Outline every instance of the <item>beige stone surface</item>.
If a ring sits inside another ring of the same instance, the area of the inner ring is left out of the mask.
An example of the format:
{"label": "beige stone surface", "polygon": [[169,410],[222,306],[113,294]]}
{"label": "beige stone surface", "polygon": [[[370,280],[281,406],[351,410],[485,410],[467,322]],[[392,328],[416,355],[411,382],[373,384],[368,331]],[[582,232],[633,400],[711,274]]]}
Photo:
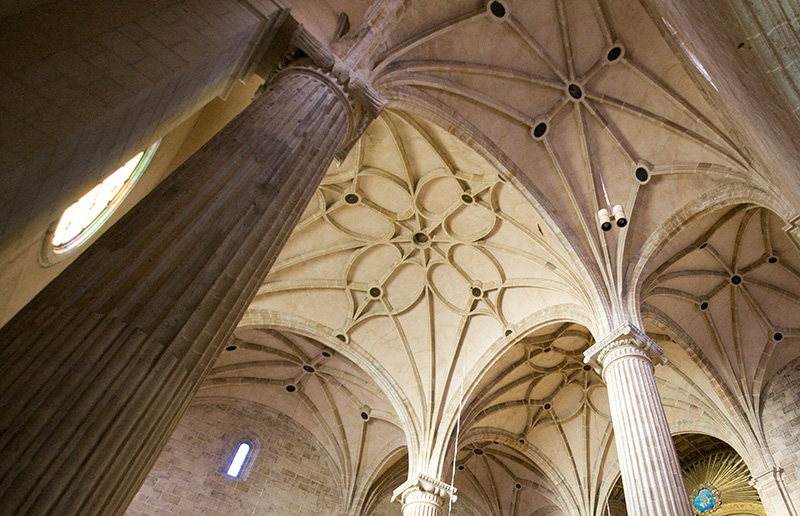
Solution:
{"label": "beige stone surface", "polygon": [[[0,413],[13,422],[0,427],[0,452],[5,468],[19,457],[20,470],[0,476],[0,492],[28,498],[18,514],[82,514],[85,492],[117,501],[90,506],[106,515],[120,514],[162,446],[165,454],[143,486],[129,514],[329,513],[369,516],[454,513],[485,516],[688,515],[679,477],[687,472],[685,460],[722,453],[741,457],[764,506],[722,505],[716,514],[798,515],[797,345],[800,334],[800,213],[797,6],[783,0],[324,0],[155,0],[111,3],[94,0],[20,1],[0,7],[0,85],[0,325],[53,280],[47,302],[64,302],[90,326],[96,318],[143,335],[182,325],[173,315],[190,313],[186,343],[162,348],[109,337],[95,340],[141,361],[111,360],[50,314],[0,331]],[[252,170],[243,165],[218,184],[197,174],[196,191],[227,194],[222,204],[192,198],[170,207],[147,193],[184,161],[249,103],[260,83],[291,62],[324,68],[350,118],[336,118],[327,140],[343,141],[319,188],[297,177],[333,107],[309,97],[302,120],[281,126],[283,109],[303,97],[299,90],[259,120],[235,121],[243,131],[217,143],[223,154],[237,148],[245,134],[274,124],[293,136],[279,152],[267,134],[248,150],[266,169],[274,162],[300,164],[297,172],[265,187],[271,201],[253,201],[253,187],[236,188]],[[77,273],[65,263],[43,270],[37,260],[45,232],[61,211],[127,157],[163,137],[162,150],[126,205],[138,219],[122,219],[83,254],[104,259]],[[612,374],[590,349],[623,323],[645,332],[666,359],[652,370],[643,358]],[[238,484],[218,483],[225,443],[245,425],[282,449]],[[86,460],[108,467],[91,433],[115,442],[137,434],[143,453],[105,477],[102,489],[70,469]],[[151,379],[138,407],[112,428],[96,423],[112,410],[93,399],[117,398],[140,372]],[[245,227],[224,214],[262,208],[277,229],[249,247],[231,245]],[[265,248],[275,258],[274,266],[253,276],[253,248]],[[392,492],[409,482],[419,504],[391,504]],[[140,250],[155,246],[164,252],[119,254],[127,230]],[[146,367],[147,353],[181,365],[166,372]],[[36,451],[52,433],[54,450],[80,433],[61,456]],[[205,298],[218,309],[192,308],[191,296]],[[613,216],[609,232],[600,228],[599,209]],[[168,293],[170,272],[186,283]],[[47,338],[2,339],[42,331]],[[174,374],[193,380],[175,391]],[[198,453],[195,429],[210,448]],[[242,294],[220,294],[223,282]],[[246,265],[228,270],[231,255]],[[147,406],[172,414],[159,420]],[[207,258],[222,268],[202,268]]]}

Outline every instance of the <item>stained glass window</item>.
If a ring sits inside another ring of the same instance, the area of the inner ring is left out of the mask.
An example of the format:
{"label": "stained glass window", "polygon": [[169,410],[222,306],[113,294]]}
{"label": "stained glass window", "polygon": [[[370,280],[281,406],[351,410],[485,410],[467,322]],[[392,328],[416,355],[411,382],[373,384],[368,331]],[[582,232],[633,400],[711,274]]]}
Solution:
{"label": "stained glass window", "polygon": [[146,167],[156,148],[156,144],[148,149],[137,154],[64,211],[52,235],[51,244],[55,253],[67,251],[78,246],[106,221],[113,210],[124,197]]}

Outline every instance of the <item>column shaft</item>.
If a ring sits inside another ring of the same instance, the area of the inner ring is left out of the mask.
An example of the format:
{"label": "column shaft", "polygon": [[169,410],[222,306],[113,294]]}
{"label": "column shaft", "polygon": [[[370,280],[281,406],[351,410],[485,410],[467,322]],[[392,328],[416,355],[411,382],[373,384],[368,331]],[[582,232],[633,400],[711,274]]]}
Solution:
{"label": "column shaft", "polygon": [[686,492],[681,471],[655,380],[653,359],[663,360],[662,350],[640,330],[626,323],[586,351],[586,361],[601,369],[607,387],[618,458],[620,465],[628,514],[639,516],[691,516],[692,512]]}
{"label": "column shaft", "polygon": [[19,515],[113,515],[123,513],[225,341],[251,300],[354,122],[348,99],[333,80],[311,69],[286,69],[259,98],[104,235],[0,331],[0,496],[5,513]]}
{"label": "column shaft", "polygon": [[604,369],[604,378],[607,384],[616,445],[622,473],[626,503],[629,514],[645,516],[691,516],[691,512],[678,461],[656,385],[652,364],[646,356],[630,355],[616,360]]}

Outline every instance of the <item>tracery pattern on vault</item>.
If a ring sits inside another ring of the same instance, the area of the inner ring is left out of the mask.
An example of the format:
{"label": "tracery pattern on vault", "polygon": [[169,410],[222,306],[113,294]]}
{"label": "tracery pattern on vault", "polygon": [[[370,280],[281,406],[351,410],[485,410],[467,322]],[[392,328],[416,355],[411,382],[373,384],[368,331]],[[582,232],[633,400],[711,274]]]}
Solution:
{"label": "tracery pattern on vault", "polygon": [[344,349],[356,347],[386,369],[411,403],[417,433],[437,428],[427,423],[441,416],[442,400],[455,395],[461,378],[493,342],[512,338],[524,329],[531,314],[559,305],[585,315],[588,296],[559,241],[523,195],[499,175],[498,170],[457,139],[428,122],[400,112],[389,111],[372,124],[342,166],[332,166],[250,309],[291,315],[293,323],[321,325]]}
{"label": "tracery pattern on vault", "polygon": [[[623,253],[635,255],[645,238],[669,215],[695,197],[722,183],[747,179],[751,172],[747,159],[726,135],[725,127],[671,51],[640,3],[619,0],[485,1],[463,0],[449,3],[446,10],[425,2],[412,3],[392,37],[393,45],[377,59],[373,72],[376,85],[389,99],[413,103],[465,120],[509,157],[525,176],[522,180],[581,246],[580,254],[592,260],[612,300],[625,272]],[[622,205],[630,224],[625,230],[602,232],[596,218],[599,209]]]}
{"label": "tracery pattern on vault", "polygon": [[615,474],[615,455],[607,392],[598,374],[583,362],[583,353],[593,341],[586,328],[573,324],[561,324],[545,328],[523,339],[507,351],[482,379],[475,393],[464,408],[462,419],[465,443],[456,456],[455,484],[461,495],[469,497],[489,514],[512,515],[523,509],[528,513],[554,505],[569,514],[593,514],[599,506],[599,487]]}
{"label": "tracery pattern on vault", "polygon": [[781,367],[800,355],[797,340],[800,335],[800,257],[796,248],[783,230],[784,223],[770,210],[750,205],[740,205],[723,211],[710,214],[692,224],[662,250],[643,288],[643,314],[682,333],[712,365],[715,372],[731,394],[731,402],[741,405],[757,434],[760,430],[760,401],[769,381]]}

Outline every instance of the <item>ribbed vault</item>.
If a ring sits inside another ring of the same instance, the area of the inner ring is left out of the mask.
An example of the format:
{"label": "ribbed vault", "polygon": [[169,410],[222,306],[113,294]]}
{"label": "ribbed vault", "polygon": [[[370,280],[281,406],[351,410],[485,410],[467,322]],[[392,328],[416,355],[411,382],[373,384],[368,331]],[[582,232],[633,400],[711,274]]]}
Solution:
{"label": "ribbed vault", "polygon": [[[493,1],[462,0],[445,3],[412,2],[391,37],[389,49],[378,57],[372,71],[377,87],[392,101],[434,113],[451,123],[488,148],[511,169],[547,211],[591,273],[609,311],[600,326],[628,316],[623,299],[628,294],[629,262],[637,257],[648,236],[681,207],[723,185],[757,179],[741,149],[727,137],[725,125],[673,53],[640,3],[620,0]],[[598,209],[622,205],[629,224],[603,233],[597,218]]]}
{"label": "ribbed vault", "polygon": [[[314,337],[366,370],[385,391],[408,447],[407,474],[424,473],[455,484],[470,511],[487,515],[556,514],[601,516],[619,473],[606,392],[597,373],[583,365],[583,351],[600,336],[624,320],[643,321],[644,329],[664,350],[669,363],[656,369],[657,384],[672,431],[708,433],[729,441],[752,465],[759,465],[760,397],[771,375],[798,354],[785,345],[796,337],[800,261],[776,214],[748,205],[708,215],[710,206],[738,199],[768,203],[773,195],[696,81],[705,81],[701,70],[686,70],[641,3],[622,0],[456,0],[449,2],[409,2],[368,63],[372,82],[390,102],[341,164],[332,166],[251,306],[246,321]],[[404,460],[372,457],[376,475],[369,487],[360,479],[352,497],[381,512],[391,487],[401,484]],[[620,205],[610,232],[602,229],[596,214]],[[335,421],[327,406],[317,417]]]}
{"label": "ribbed vault", "polygon": [[311,339],[286,332],[256,328],[238,328],[234,342],[222,354],[198,393],[196,400],[219,399],[238,399],[256,403],[284,414],[308,431],[328,454],[343,498],[341,503],[347,514],[358,514],[369,489],[377,477],[392,466],[404,452],[405,440],[401,426],[386,396],[369,376],[349,360]]}
{"label": "ribbed vault", "polygon": [[613,440],[606,390],[600,378],[590,367],[583,364],[583,353],[593,339],[585,328],[572,324],[559,324],[546,327],[524,338],[507,351],[483,376],[473,396],[464,407],[462,417],[465,445],[459,447],[455,485],[467,496],[483,507],[486,514],[504,515],[525,514],[551,506],[559,507],[567,514],[590,513],[596,503],[597,489],[609,469],[614,470]]}
{"label": "ribbed vault", "polygon": [[[511,515],[534,509],[560,511],[569,515],[591,514],[599,516],[607,514],[606,504],[616,505],[615,494],[611,491],[620,473],[605,385],[595,371],[583,364],[583,353],[595,340],[586,328],[573,322],[545,325],[511,345],[481,375],[476,387],[464,397],[454,481],[460,493],[487,514]],[[732,440],[740,450],[746,441],[733,424],[725,395],[716,388],[705,367],[674,335],[666,334],[660,326],[647,325],[648,334],[663,348],[669,362],[656,369],[656,379],[670,425],[683,431],[708,431]],[[451,449],[456,445],[454,437],[450,443]]]}
{"label": "ribbed vault", "polygon": [[653,272],[644,284],[642,309],[646,316],[682,332],[682,338],[702,354],[712,368],[713,374],[723,385],[740,417],[737,423],[743,435],[751,435],[762,442],[763,423],[761,417],[763,394],[771,378],[786,364],[800,355],[796,343],[800,330],[800,254],[783,229],[784,223],[770,210],[750,205],[740,205],[708,214],[689,225],[679,236],[668,243],[653,263]]}
{"label": "ribbed vault", "polygon": [[412,469],[437,471],[442,465],[441,449],[450,436],[437,430],[451,427],[463,378],[495,342],[510,342],[530,324],[530,314],[555,309],[587,320],[589,296],[561,243],[525,197],[499,175],[498,169],[445,131],[426,121],[401,112],[388,111],[374,121],[343,165],[333,165],[249,310],[265,319],[283,319],[291,325],[323,333],[344,353],[353,353],[381,370],[400,389],[411,426],[404,429],[419,454],[410,458]]}

